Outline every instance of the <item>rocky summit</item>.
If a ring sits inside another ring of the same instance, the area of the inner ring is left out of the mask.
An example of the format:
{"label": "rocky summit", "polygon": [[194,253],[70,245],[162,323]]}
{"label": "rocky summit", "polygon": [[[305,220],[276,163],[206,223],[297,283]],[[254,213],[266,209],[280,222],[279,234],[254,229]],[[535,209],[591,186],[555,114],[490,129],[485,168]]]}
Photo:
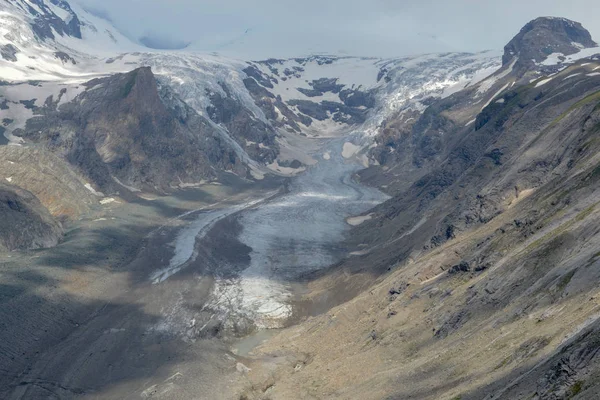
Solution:
{"label": "rocky summit", "polygon": [[568,56],[579,52],[583,49],[595,48],[599,45],[592,40],[591,34],[580,23],[563,18],[547,17],[540,17],[526,24],[521,30],[504,48],[504,54],[502,60],[503,66],[515,62],[515,68],[522,72],[533,68],[546,60],[554,54],[562,61]]}
{"label": "rocky summit", "polygon": [[40,399],[595,399],[600,397],[600,229],[600,49],[582,24],[563,18],[540,17],[526,24],[501,51],[435,53],[389,58],[318,54],[291,58],[242,60],[194,50],[194,43],[148,34],[137,44],[97,12],[63,0],[1,0],[0,11],[0,399]]}

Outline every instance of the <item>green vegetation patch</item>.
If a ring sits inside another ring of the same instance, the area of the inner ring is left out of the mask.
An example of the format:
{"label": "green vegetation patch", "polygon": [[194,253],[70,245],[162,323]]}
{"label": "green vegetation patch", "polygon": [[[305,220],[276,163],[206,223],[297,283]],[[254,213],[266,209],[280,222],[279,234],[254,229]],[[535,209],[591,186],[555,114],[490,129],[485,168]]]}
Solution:
{"label": "green vegetation patch", "polygon": [[570,391],[570,398],[574,397],[582,391],[584,383],[585,382],[581,380],[578,380],[571,386]]}
{"label": "green vegetation patch", "polygon": [[[578,108],[588,104],[594,101],[600,100],[600,91],[591,94],[587,96],[573,105],[567,110],[560,115],[551,123],[549,127],[553,127],[565,118],[569,113]],[[596,108],[599,106],[597,104]]]}

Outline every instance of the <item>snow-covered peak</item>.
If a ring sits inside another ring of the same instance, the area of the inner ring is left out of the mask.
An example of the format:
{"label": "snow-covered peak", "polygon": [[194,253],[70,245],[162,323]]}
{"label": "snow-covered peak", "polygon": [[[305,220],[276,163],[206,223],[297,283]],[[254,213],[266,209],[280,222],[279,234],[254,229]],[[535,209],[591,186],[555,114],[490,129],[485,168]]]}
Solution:
{"label": "snow-covered peak", "polygon": [[71,1],[71,6],[73,10],[79,17],[81,28],[81,40],[77,40],[77,38],[72,36],[64,36],[58,39],[59,43],[67,47],[82,53],[105,57],[120,53],[139,51],[143,51],[147,49],[133,42],[125,36],[108,21],[92,14],[87,11],[76,2]]}
{"label": "snow-covered peak", "polygon": [[115,54],[143,49],[118,32],[110,23],[87,12],[76,3],[62,0],[3,0],[0,4],[0,71],[3,79],[15,81],[34,80],[55,80],[85,74],[86,64],[98,57],[107,57]]}

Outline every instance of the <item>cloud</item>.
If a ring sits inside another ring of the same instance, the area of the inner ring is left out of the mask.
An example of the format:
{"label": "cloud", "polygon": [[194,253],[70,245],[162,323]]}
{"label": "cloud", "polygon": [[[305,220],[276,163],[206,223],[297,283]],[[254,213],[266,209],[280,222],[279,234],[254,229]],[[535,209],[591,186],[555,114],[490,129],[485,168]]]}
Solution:
{"label": "cloud", "polygon": [[76,0],[83,4],[107,15],[122,32],[135,40],[145,37],[144,42],[175,49],[189,42],[192,48],[204,51],[216,51],[245,58],[290,57],[316,53],[347,54],[390,57],[410,54],[446,51],[475,51],[489,49],[500,49],[530,20],[543,15],[563,16],[582,22],[596,39],[600,39],[600,27],[596,22],[600,17],[600,9],[592,0],[572,0],[568,2],[551,0],[402,0],[253,0]]}
{"label": "cloud", "polygon": [[143,45],[149,48],[153,49],[174,50],[178,50],[183,49],[189,46],[191,42],[186,42],[182,40],[172,38],[168,36],[157,36],[153,33],[148,33],[148,34],[139,38],[139,42]]}

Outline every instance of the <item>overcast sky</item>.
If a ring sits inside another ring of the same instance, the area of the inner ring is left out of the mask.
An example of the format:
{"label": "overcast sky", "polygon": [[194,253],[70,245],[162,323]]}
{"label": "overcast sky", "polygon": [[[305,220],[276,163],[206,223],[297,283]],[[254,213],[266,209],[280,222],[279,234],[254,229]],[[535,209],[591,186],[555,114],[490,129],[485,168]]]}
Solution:
{"label": "overcast sky", "polygon": [[341,0],[77,0],[86,7],[105,13],[122,32],[136,40],[145,36],[167,44],[191,42],[194,49],[205,51],[214,51],[243,58],[290,57],[319,53],[390,57],[419,53],[447,51],[475,51],[502,48],[526,22],[538,16],[562,16],[581,22],[591,33],[596,41],[600,40],[600,7],[597,0]]}

